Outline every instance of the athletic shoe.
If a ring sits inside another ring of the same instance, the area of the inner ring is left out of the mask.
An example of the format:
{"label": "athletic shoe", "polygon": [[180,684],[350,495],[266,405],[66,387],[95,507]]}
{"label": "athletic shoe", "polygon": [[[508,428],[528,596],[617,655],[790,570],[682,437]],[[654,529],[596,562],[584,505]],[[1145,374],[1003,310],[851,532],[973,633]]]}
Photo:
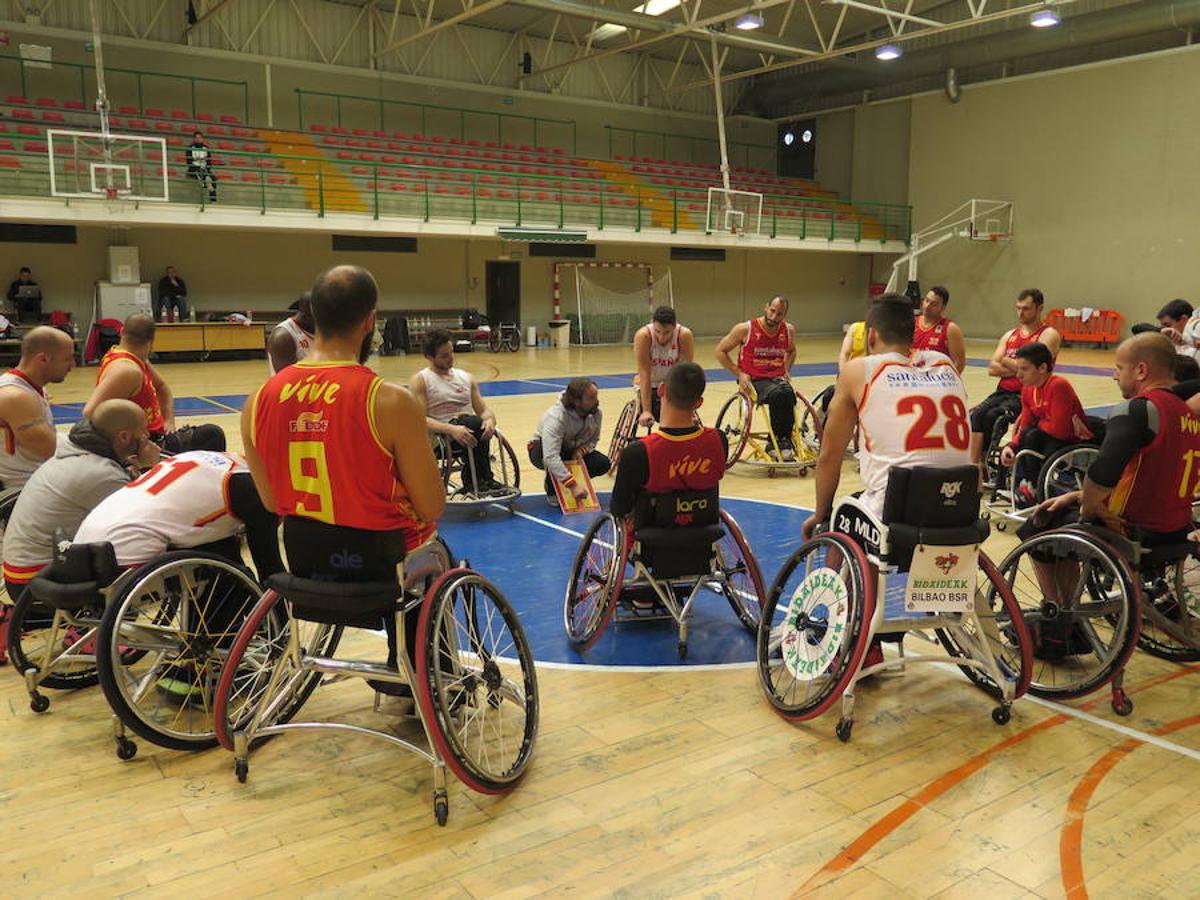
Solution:
{"label": "athletic shoe", "polygon": [[1031,507],[1037,504],[1037,499],[1036,494],[1031,483],[1026,480],[1022,480],[1018,485],[1015,492],[1014,505],[1018,509]]}
{"label": "athletic shoe", "polygon": [[885,661],[880,641],[876,638],[871,643],[864,657],[862,670],[882,663]]}
{"label": "athletic shoe", "polygon": [[164,676],[156,681],[156,688],[159,693],[175,701],[180,705],[204,705],[204,693],[201,685],[192,681],[182,672],[178,672],[182,677]]}
{"label": "athletic shoe", "polygon": [[545,497],[547,505],[552,508],[561,511],[560,505],[555,494],[546,494]]}

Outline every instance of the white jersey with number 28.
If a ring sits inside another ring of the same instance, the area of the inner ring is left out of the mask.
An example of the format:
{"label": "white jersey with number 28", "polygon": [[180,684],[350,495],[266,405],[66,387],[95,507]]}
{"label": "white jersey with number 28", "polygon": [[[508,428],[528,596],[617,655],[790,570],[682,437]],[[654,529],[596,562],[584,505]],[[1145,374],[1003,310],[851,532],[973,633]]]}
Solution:
{"label": "white jersey with number 28", "polygon": [[894,467],[934,466],[947,467],[969,464],[970,432],[965,387],[951,360],[943,354],[935,351],[916,351],[911,358],[897,353],[874,354],[864,358],[864,391],[858,410],[860,434],[859,462],[865,490],[861,499],[875,515],[882,516],[889,470]]}

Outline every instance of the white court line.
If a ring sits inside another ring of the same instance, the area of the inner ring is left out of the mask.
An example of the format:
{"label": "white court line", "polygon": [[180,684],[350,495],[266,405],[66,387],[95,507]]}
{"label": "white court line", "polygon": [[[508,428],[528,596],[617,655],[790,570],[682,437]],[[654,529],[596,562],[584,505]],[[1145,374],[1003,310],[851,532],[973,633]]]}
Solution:
{"label": "white court line", "polygon": [[[511,514],[555,530],[581,539],[585,536],[584,533],[576,531],[546,520],[537,517],[519,510],[513,509]],[[495,507],[502,510],[506,510],[508,508],[495,503]]]}
{"label": "white court line", "polygon": [[551,388],[555,390],[561,391],[565,389],[563,385],[556,384],[530,379],[516,379],[519,383],[523,383],[540,386]]}

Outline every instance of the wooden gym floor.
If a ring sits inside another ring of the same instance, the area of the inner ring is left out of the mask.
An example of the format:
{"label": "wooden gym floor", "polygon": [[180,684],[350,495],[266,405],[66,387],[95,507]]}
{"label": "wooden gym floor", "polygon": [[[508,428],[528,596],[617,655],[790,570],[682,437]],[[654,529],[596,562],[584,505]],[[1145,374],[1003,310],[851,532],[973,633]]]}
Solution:
{"label": "wooden gym floor", "polygon": [[[1200,892],[1200,665],[1176,666],[1136,653],[1125,678],[1137,707],[1127,720],[1113,715],[1104,692],[1064,708],[1024,699],[1004,728],[990,723],[990,702],[957,673],[926,667],[859,688],[859,722],[848,745],[834,738],[835,712],[798,727],[777,718],[760,694],[753,668],[637,670],[538,668],[543,712],[537,753],[524,782],[507,798],[477,796],[449,777],[450,825],[438,829],[430,812],[429,765],[379,742],[338,734],[285,736],[255,754],[248,784],[238,784],[225,750],[185,755],[139,740],[140,754],[127,764],[114,758],[107,707],[98,689],[54,695],[47,714],[33,715],[19,677],[0,672],[0,884],[14,896],[87,894],[140,896],[305,894],[469,897],[559,894],[643,896],[1082,897],[1190,897]],[[458,363],[484,381],[625,373],[634,367],[626,348],[462,354]],[[178,397],[246,393],[264,380],[263,362],[167,364],[161,369]],[[811,507],[813,480],[729,475],[722,494]],[[492,397],[501,428],[519,450],[555,394]],[[317,691],[306,712],[363,721],[372,719],[370,692],[356,682]],[[1071,375],[1086,406],[1108,404],[1118,396],[1109,377]],[[96,371],[78,370],[52,392],[58,403],[85,399]],[[798,363],[829,363],[838,345],[830,338],[803,340]],[[383,375],[403,382],[423,361],[397,356],[382,361]],[[1111,354],[1067,349],[1059,362],[1107,367]],[[612,388],[601,394],[609,429],[630,391]],[[993,380],[975,366],[965,376],[973,401],[990,392]],[[715,383],[704,411],[710,422],[732,386]],[[832,380],[828,375],[798,378],[798,387],[811,396]],[[994,531],[986,550],[999,560],[1013,540]],[[236,415],[206,416],[224,426],[238,448]],[[698,362],[713,368],[712,341],[698,346]],[[538,490],[540,476],[525,461],[525,489]],[[985,358],[992,346],[972,343],[971,358]],[[842,490],[859,486],[848,464]]]}

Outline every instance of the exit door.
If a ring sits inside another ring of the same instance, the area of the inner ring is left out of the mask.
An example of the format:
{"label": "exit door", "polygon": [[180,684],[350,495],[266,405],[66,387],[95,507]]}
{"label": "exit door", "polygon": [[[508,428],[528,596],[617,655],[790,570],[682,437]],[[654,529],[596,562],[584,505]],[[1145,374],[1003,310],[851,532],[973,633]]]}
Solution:
{"label": "exit door", "polygon": [[494,326],[504,323],[520,323],[520,263],[516,261],[486,261],[486,314],[490,323]]}

